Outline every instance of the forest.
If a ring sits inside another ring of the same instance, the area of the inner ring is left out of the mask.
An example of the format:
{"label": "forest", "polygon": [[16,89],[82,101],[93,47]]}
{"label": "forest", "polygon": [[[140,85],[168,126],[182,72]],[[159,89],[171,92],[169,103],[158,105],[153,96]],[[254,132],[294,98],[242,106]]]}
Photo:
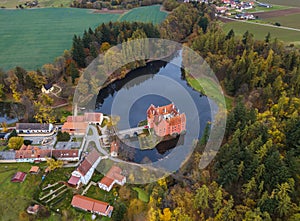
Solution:
{"label": "forest", "polygon": [[[213,162],[204,170],[199,170],[198,165],[206,143],[205,135],[199,142],[192,156],[179,171],[154,183],[139,186],[150,195],[149,204],[130,197],[130,190],[126,186],[121,188],[124,197],[117,200],[114,206],[113,220],[218,220],[222,221],[237,220],[286,220],[293,221],[300,220],[300,176],[300,71],[300,53],[298,48],[286,45],[268,34],[263,41],[255,40],[252,34],[246,31],[242,37],[237,37],[232,30],[225,34],[214,17],[214,8],[206,4],[195,3],[191,4],[173,4],[172,11],[163,23],[157,26],[151,24],[120,22],[102,24],[94,30],[88,29],[81,36],[74,36],[72,49],[66,52],[59,60],[40,71],[27,71],[19,67],[7,72],[1,72],[0,81],[0,95],[2,100],[11,95],[13,100],[19,102],[29,102],[28,107],[35,98],[39,97],[37,90],[44,82],[62,78],[71,85],[76,84],[81,72],[98,54],[106,51],[112,46],[131,38],[152,37],[159,37],[181,42],[199,53],[210,65],[221,83],[225,94],[234,100],[234,105],[228,112],[226,131],[222,146]],[[44,121],[49,118],[43,114],[48,113],[51,100],[44,95],[34,103],[35,110],[28,119]]]}

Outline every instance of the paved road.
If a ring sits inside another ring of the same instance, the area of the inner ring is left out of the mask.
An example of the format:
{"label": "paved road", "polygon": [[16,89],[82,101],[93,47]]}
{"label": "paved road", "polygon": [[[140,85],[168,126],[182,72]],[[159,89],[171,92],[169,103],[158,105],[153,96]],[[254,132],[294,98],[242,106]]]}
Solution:
{"label": "paved road", "polygon": [[230,18],[223,16],[219,15],[218,17],[219,17],[223,19],[232,21],[241,22],[247,23],[255,25],[259,25],[262,26],[275,28],[289,30],[296,31],[300,32],[300,29],[293,28],[282,26],[277,26],[269,24],[259,23],[252,22],[245,20],[241,20]]}

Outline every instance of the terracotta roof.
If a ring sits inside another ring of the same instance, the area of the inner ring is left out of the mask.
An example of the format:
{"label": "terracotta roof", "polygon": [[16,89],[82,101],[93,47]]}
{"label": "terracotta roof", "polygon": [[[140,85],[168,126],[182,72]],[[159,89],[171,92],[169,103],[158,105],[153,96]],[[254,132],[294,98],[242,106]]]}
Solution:
{"label": "terracotta roof", "polygon": [[84,196],[78,195],[74,195],[76,196],[73,196],[71,203],[72,206],[83,209],[91,211],[93,211],[94,201],[90,198]]}
{"label": "terracotta roof", "polygon": [[25,146],[25,145],[20,148],[21,149],[16,151],[16,159],[25,158],[41,158],[50,157],[51,154],[51,150],[45,149],[41,149],[37,147],[28,145],[29,146]]}
{"label": "terracotta roof", "polygon": [[164,106],[158,107],[153,106],[155,105],[150,105],[150,106],[147,111],[148,115],[151,116],[155,115],[159,115],[174,114],[174,115],[178,114],[178,112],[174,104],[172,103],[169,104]]}
{"label": "terracotta roof", "polygon": [[102,113],[96,113],[90,112],[92,113],[84,113],[84,115],[72,116],[68,116],[67,118],[67,122],[100,122],[100,121],[102,117]]}
{"label": "terracotta roof", "polygon": [[93,149],[87,156],[85,159],[92,165],[95,163],[100,156],[99,152],[95,149]]}
{"label": "terracotta roof", "polygon": [[77,171],[78,171],[84,176],[85,176],[92,166],[86,159],[82,161],[77,169]]}
{"label": "terracotta roof", "polygon": [[18,172],[15,174],[14,175],[11,180],[11,182],[23,182],[25,180],[26,174],[27,173],[22,172]]}
{"label": "terracotta roof", "polygon": [[78,116],[68,116],[67,118],[67,122],[84,122],[84,116],[80,115]]}
{"label": "terracotta roof", "polygon": [[86,113],[84,114],[85,120],[85,121],[92,122],[100,122],[100,121],[102,117],[102,113]]}
{"label": "terracotta roof", "polygon": [[17,123],[16,125],[16,129],[19,130],[48,130],[50,125],[48,124],[42,123],[44,124],[38,123]]}
{"label": "terracotta roof", "polygon": [[79,180],[80,180],[80,177],[72,176],[71,177],[68,181],[68,184],[75,185],[77,185]]}
{"label": "terracotta roof", "polygon": [[32,166],[29,172],[32,173],[38,173],[40,169],[39,168],[38,166]]}
{"label": "terracotta roof", "polygon": [[88,126],[88,122],[65,122],[62,127],[62,131],[67,130],[75,130],[75,133],[78,129],[78,131],[81,130],[86,130],[87,126]]}
{"label": "terracotta roof", "polygon": [[75,150],[53,150],[52,152],[52,156],[54,156],[56,158],[65,158],[78,157],[79,150],[77,149]]}
{"label": "terracotta roof", "polygon": [[109,212],[113,210],[113,207],[108,204],[108,203],[97,200],[80,195],[74,195],[71,204],[74,208],[75,207],[82,209],[100,213],[104,214],[108,214]]}
{"label": "terracotta roof", "polygon": [[105,176],[101,179],[100,183],[103,184],[108,187],[111,186],[111,185],[114,181],[114,179],[112,179],[106,176]]}
{"label": "terracotta roof", "polygon": [[114,141],[110,144],[110,152],[118,152],[119,148],[119,146],[118,142]]}
{"label": "terracotta roof", "polygon": [[120,182],[125,178],[123,177],[125,176],[121,175],[122,171],[122,169],[116,166],[112,166],[110,170],[107,173],[101,180],[100,183],[107,185],[105,186],[110,186],[111,184],[114,180],[118,180]]}
{"label": "terracotta roof", "polygon": [[175,116],[175,117],[168,119],[169,125],[171,126],[181,124],[182,119],[181,116]]}

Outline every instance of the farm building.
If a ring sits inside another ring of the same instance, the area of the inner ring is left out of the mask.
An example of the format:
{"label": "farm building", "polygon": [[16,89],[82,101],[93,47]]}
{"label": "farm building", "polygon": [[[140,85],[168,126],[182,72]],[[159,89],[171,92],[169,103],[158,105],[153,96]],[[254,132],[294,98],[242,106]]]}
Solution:
{"label": "farm building", "polygon": [[41,123],[17,123],[16,126],[16,132],[20,135],[22,136],[22,134],[40,134],[49,133],[53,132],[54,128],[55,127],[51,124]]}
{"label": "farm building", "polygon": [[123,185],[124,185],[126,181],[126,177],[122,175],[122,169],[116,166],[112,166],[111,168],[105,176],[105,177],[102,178],[100,182],[98,182],[98,187],[108,192],[111,190],[114,184]]}
{"label": "farm building", "polygon": [[23,182],[25,179],[27,174],[23,172],[19,172],[15,173],[11,180],[11,182]]}
{"label": "farm building", "polygon": [[67,120],[62,127],[62,132],[66,132],[70,134],[83,135],[86,133],[86,130],[89,124],[100,125],[102,125],[101,124],[103,120],[103,114],[101,113],[85,113],[84,115],[74,116],[69,116],[68,115]]}
{"label": "farm building", "polygon": [[37,166],[32,166],[29,172],[31,174],[38,174],[40,170],[41,169]]}
{"label": "farm building", "polygon": [[76,208],[93,213],[97,213],[99,215],[111,217],[112,211],[113,211],[113,207],[108,204],[108,203],[97,200],[87,197],[80,195],[74,195],[71,202],[71,205]]}
{"label": "farm building", "polygon": [[95,169],[101,160],[99,152],[97,150],[93,149],[85,158],[79,165],[76,170],[72,172],[72,175],[67,183],[73,186],[79,187],[79,186],[81,183],[85,185],[89,182],[93,174]]}
{"label": "farm building", "polygon": [[79,160],[79,156],[80,154],[78,149],[74,150],[59,150],[53,149],[55,150],[47,149],[41,149],[35,146],[27,145],[29,146],[23,145],[22,146],[19,150],[15,151],[15,160],[18,162],[27,162],[46,161],[47,156],[48,157],[54,157],[59,160],[68,161],[77,161]]}

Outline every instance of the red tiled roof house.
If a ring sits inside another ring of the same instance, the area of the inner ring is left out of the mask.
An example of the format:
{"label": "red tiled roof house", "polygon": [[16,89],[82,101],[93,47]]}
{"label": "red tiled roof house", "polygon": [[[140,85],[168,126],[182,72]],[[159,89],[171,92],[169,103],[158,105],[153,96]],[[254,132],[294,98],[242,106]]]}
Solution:
{"label": "red tiled roof house", "polygon": [[27,145],[29,146],[22,145],[22,146],[19,150],[15,151],[15,158],[17,162],[32,162],[32,163],[36,161],[46,161],[47,157],[54,157],[59,160],[68,161],[78,161],[79,159],[79,154],[80,156],[79,150],[59,150],[41,149],[35,146]]}
{"label": "red tiled roof house", "polygon": [[25,179],[27,174],[23,172],[19,172],[15,173],[11,180],[11,182],[23,182]]}
{"label": "red tiled roof house", "polygon": [[93,213],[96,213],[100,215],[105,216],[111,217],[112,211],[113,211],[113,207],[108,204],[108,203],[97,200],[80,195],[74,195],[71,202],[71,205],[76,208]]}
{"label": "red tiled roof house", "polygon": [[62,127],[62,132],[66,132],[70,134],[82,135],[86,133],[86,130],[89,124],[100,125],[102,125],[101,124],[103,120],[103,114],[101,113],[85,113],[84,115],[74,116],[69,116],[68,115],[67,120]]}
{"label": "red tiled roof house", "polygon": [[111,141],[110,148],[110,155],[113,157],[117,157],[118,155],[119,147],[119,143],[115,141],[113,141],[112,143]]}
{"label": "red tiled roof house", "polygon": [[180,114],[178,110],[173,103],[170,104],[165,106],[159,107],[155,107],[154,105],[150,105],[150,106],[147,111],[147,119],[149,128],[153,128],[156,135],[163,137],[163,136],[172,135],[178,135],[185,131],[186,129],[186,115],[183,113]]}
{"label": "red tiled roof house", "polygon": [[126,177],[122,175],[122,169],[116,166],[112,166],[110,170],[108,172],[98,183],[99,188],[100,188],[108,192],[111,190],[114,184],[123,185],[124,185],[126,181]]}
{"label": "red tiled roof house", "polygon": [[95,169],[101,160],[99,152],[95,149],[93,149],[85,158],[79,165],[76,170],[72,172],[72,175],[67,183],[73,186],[79,187],[79,186],[81,183],[85,185],[88,183],[91,178],[93,174]]}

